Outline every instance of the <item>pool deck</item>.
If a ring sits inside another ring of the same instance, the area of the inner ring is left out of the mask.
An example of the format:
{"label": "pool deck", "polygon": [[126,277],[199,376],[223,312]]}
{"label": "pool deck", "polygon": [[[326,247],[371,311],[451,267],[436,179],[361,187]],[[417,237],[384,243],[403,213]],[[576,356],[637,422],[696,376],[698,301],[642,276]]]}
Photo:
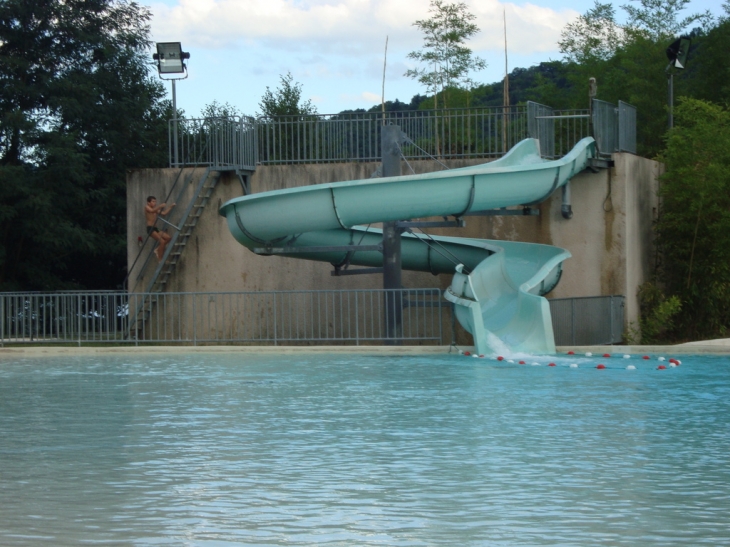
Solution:
{"label": "pool deck", "polygon": [[[43,346],[28,346],[0,347],[0,358],[24,356],[33,357],[69,355],[155,354],[188,353],[257,353],[280,354],[305,353],[348,353],[404,355],[413,354],[442,354],[457,351],[455,347],[445,346],[236,346],[232,345],[202,346],[110,346],[76,347],[47,345]],[[574,346],[561,346],[557,348],[557,354],[565,354],[569,351],[580,353],[591,352],[595,354],[644,354],[669,356],[684,354],[705,354],[730,355],[730,338],[692,342],[678,345]],[[460,346],[459,349],[472,352],[474,347]]]}

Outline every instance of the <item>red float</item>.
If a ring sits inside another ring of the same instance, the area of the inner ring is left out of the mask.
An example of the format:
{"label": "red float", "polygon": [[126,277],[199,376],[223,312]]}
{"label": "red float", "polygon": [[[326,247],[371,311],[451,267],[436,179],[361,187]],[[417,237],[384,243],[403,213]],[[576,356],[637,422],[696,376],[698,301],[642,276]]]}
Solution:
{"label": "red float", "polygon": [[556,364],[551,362],[551,363],[548,364],[549,367],[555,367],[556,365]]}
{"label": "red float", "polygon": [[525,361],[521,360],[520,359],[519,364],[523,365],[526,364]]}
{"label": "red float", "polygon": [[470,352],[469,351],[465,351],[464,354],[465,356],[469,356],[470,354]]}
{"label": "red float", "polygon": [[612,356],[608,353],[606,353],[602,355],[604,356],[602,357],[606,358],[610,358]]}
{"label": "red float", "polygon": [[607,367],[603,364],[599,364],[595,367],[598,369],[604,369]]}
{"label": "red float", "polygon": [[660,365],[656,368],[659,370],[665,370],[666,368],[666,366],[664,365]]}
{"label": "red float", "polygon": [[502,356],[498,356],[497,359],[499,361],[503,361],[504,359],[504,357]]}
{"label": "red float", "polygon": [[575,352],[571,350],[572,351],[568,351],[567,354],[570,355],[574,355],[575,353]]}
{"label": "red float", "polygon": [[650,358],[648,355],[644,355],[642,358],[642,359],[647,360],[651,359]]}

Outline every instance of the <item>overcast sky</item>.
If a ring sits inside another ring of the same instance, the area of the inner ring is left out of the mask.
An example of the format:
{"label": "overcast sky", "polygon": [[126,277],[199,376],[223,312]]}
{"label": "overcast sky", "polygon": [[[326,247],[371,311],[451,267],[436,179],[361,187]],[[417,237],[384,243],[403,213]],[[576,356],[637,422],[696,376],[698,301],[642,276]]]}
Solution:
{"label": "overcast sky", "polygon": [[[356,108],[367,108],[380,103],[383,83],[383,67],[386,37],[388,41],[385,99],[409,102],[413,95],[426,92],[418,82],[405,77],[406,70],[415,67],[406,54],[421,47],[423,38],[412,22],[428,17],[429,0],[163,0],[149,4],[153,14],[152,37],[155,42],[179,41],[190,54],[188,79],[177,83],[177,105],[190,117],[197,117],[205,105],[215,101],[231,104],[244,113],[252,115],[260,111],[259,102],[267,87],[276,90],[280,76],[290,71],[296,82],[302,84],[304,99],[310,99],[320,113],[329,114]],[[503,13],[506,13],[509,69],[526,68],[544,61],[561,59],[556,45],[561,31],[567,23],[593,6],[593,0],[538,0],[534,2],[500,2],[496,0],[465,0],[481,31],[469,44],[474,53],[488,61],[487,69],[474,75],[474,80],[481,83],[501,81],[505,71]],[[716,16],[722,13],[720,0],[693,0],[688,11],[695,12],[708,9]],[[618,7],[627,1],[615,2],[619,16],[624,14]]]}

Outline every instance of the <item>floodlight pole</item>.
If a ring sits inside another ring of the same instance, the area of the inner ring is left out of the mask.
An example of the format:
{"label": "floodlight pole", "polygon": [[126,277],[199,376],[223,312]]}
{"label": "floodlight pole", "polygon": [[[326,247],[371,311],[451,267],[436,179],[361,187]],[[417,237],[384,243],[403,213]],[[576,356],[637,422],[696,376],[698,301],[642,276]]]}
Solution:
{"label": "floodlight pole", "polygon": [[175,79],[172,79],[172,93],[173,115],[173,141],[174,151],[173,153],[174,163],[177,168],[178,164],[178,122],[176,100],[176,83]]}
{"label": "floodlight pole", "polygon": [[666,69],[668,80],[668,129],[673,129],[673,78],[674,68],[683,69],[686,67],[686,63],[689,52],[691,42],[690,37],[682,36],[669,45],[666,51],[669,63]]}
{"label": "floodlight pole", "polygon": [[176,80],[188,78],[187,69],[184,61],[190,58],[190,53],[182,51],[180,42],[163,42],[157,44],[157,53],[153,54],[153,59],[156,61],[159,75],[163,80],[169,79],[162,76],[172,74],[184,74],[184,76],[177,78],[170,78],[172,86],[173,128],[172,143],[174,148],[172,156],[172,161],[176,168],[179,164],[178,135],[178,119],[176,95]]}
{"label": "floodlight pole", "polygon": [[668,129],[673,129],[673,73],[670,65],[667,69],[668,79]]}

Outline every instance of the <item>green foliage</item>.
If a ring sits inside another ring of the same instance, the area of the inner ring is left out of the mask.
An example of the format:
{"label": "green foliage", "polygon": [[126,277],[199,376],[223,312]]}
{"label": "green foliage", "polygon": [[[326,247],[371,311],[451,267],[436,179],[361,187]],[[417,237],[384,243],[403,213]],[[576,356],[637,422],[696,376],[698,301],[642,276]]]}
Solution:
{"label": "green foliage", "polygon": [[293,81],[293,75],[289,72],[285,75],[280,77],[280,87],[273,93],[268,86],[259,104],[261,111],[260,116],[266,117],[287,116],[310,116],[318,114],[316,108],[309,100],[302,102],[302,85]]}
{"label": "green foliage", "polygon": [[226,102],[224,103],[220,103],[215,100],[211,103],[206,105],[201,112],[201,118],[220,118],[239,117],[243,116],[242,112],[236,107]]}
{"label": "green foliage", "polygon": [[727,57],[730,52],[730,19],[724,19],[715,27],[705,34],[693,38],[693,46],[690,52],[691,56],[690,61],[681,81],[680,93],[720,104],[727,102],[730,95],[730,64]]}
{"label": "green foliage", "polygon": [[[567,93],[576,107],[584,108],[587,103],[587,82],[590,77],[596,77],[598,84],[598,98],[613,103],[622,100],[637,107],[637,152],[645,157],[655,157],[663,147],[662,137],[667,127],[667,65],[666,48],[679,33],[688,32],[694,26],[698,26],[693,44],[701,43],[704,30],[711,32],[712,18],[708,12],[692,14],[680,19],[679,13],[687,8],[690,0],[637,0],[631,4],[620,6],[629,16],[626,25],[618,25],[613,7],[596,1],[594,8],[563,29],[559,46],[570,65],[570,88]],[[677,71],[674,81],[675,96],[694,95],[696,71]],[[691,62],[698,68],[704,61],[693,53]]]}
{"label": "green foliage", "polygon": [[616,51],[624,41],[624,29],[618,25],[614,7],[610,4],[602,4],[597,0],[595,0],[594,7],[566,26],[561,33],[561,37],[558,43],[559,48],[569,62],[576,63],[583,63],[608,60],[614,55]]}
{"label": "green foliage", "polygon": [[678,14],[688,8],[692,0],[632,0],[637,5],[627,4],[620,6],[627,12],[628,18],[626,28],[627,32],[634,34],[640,34],[656,41],[662,41],[676,36],[695,26],[699,26],[706,29],[711,24],[713,19],[709,11],[691,14],[683,18],[678,18]]}
{"label": "green foliage", "polygon": [[681,301],[678,296],[667,297],[663,291],[653,282],[647,282],[640,287],[638,295],[640,306],[640,329],[629,328],[628,338],[630,343],[655,344],[670,342],[669,336],[675,324],[678,315],[682,309]]}
{"label": "green foliage", "polygon": [[148,10],[136,4],[118,0],[6,0],[0,3],[0,289],[110,288],[123,281],[126,263],[126,170],[133,167],[162,165],[165,159],[166,123],[169,106],[162,102],[162,84],[151,79],[148,72]]}
{"label": "green foliage", "polygon": [[471,49],[465,46],[465,41],[479,32],[479,28],[472,22],[476,17],[468,11],[465,3],[447,3],[442,0],[431,0],[429,9],[430,19],[418,20],[414,24],[424,35],[423,49],[409,53],[408,57],[420,63],[422,67],[408,70],[404,75],[419,81],[433,95],[434,108],[438,108],[438,98],[441,94],[443,107],[452,107],[449,102],[450,90],[461,88],[469,89],[474,86],[469,77],[470,72],[486,68],[486,62],[472,53]]}
{"label": "green foliage", "polygon": [[673,334],[678,338],[696,339],[725,336],[730,322],[730,112],[725,108],[703,101],[685,98],[680,101],[675,112],[675,128],[669,132],[666,150],[660,158],[666,166],[661,188],[662,209],[657,226],[658,242],[664,261],[661,272],[668,294],[677,296],[684,304],[685,312],[678,321]]}

